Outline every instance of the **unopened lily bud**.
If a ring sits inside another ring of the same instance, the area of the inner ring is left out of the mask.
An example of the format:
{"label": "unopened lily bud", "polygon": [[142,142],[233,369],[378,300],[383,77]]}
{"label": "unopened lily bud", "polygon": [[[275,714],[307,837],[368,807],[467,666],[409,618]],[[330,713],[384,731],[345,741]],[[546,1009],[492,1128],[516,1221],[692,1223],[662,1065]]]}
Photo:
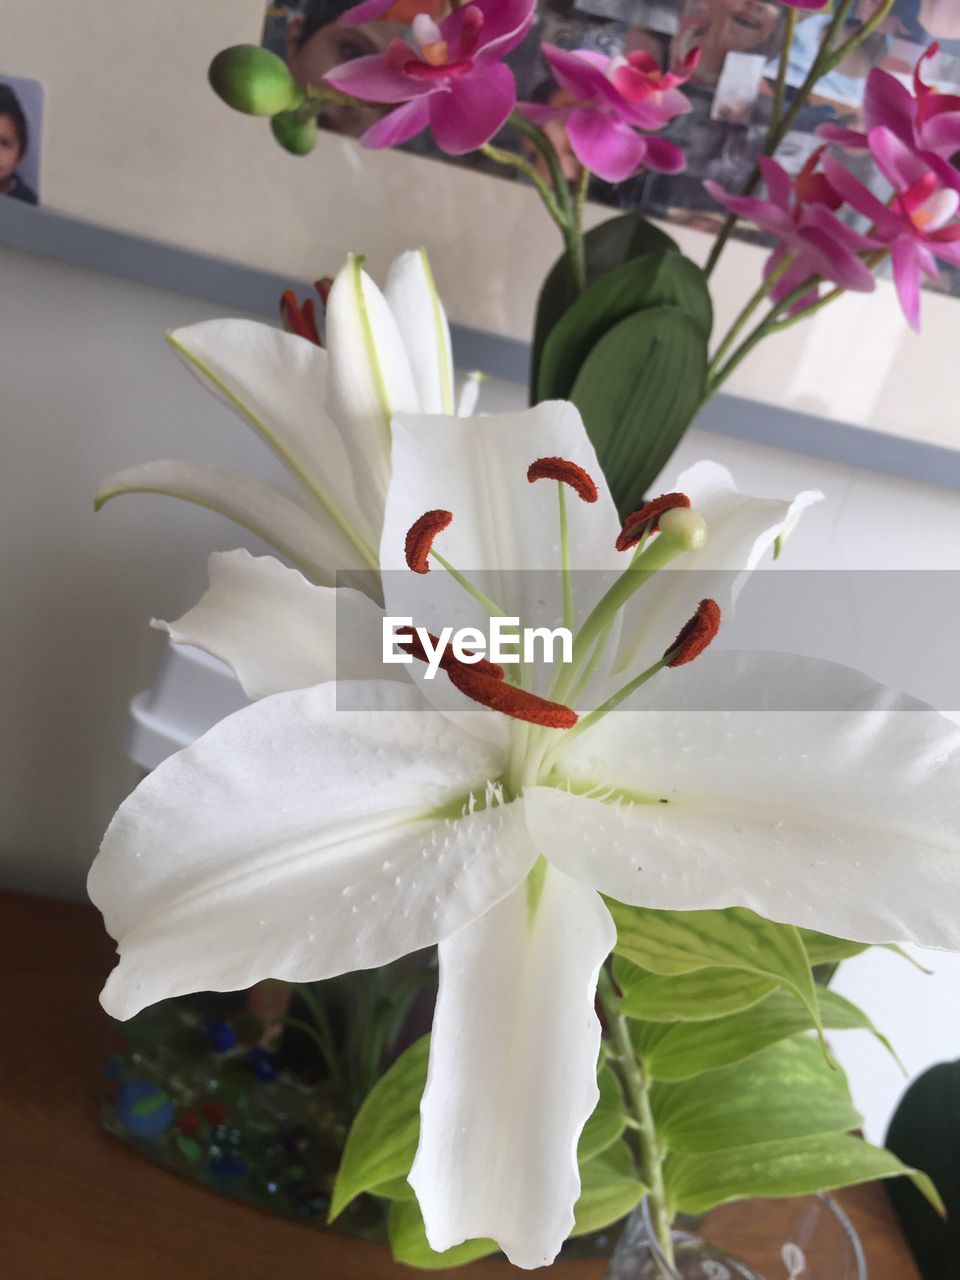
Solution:
{"label": "unopened lily bud", "polygon": [[301,119],[295,110],[280,112],[272,117],[271,126],[275,138],[285,150],[294,155],[303,156],[311,153],[317,145],[317,123],[316,118]]}
{"label": "unopened lily bud", "polygon": [[211,86],[221,99],[234,109],[252,115],[272,116],[295,109],[302,102],[304,94],[281,58],[258,45],[237,45],[221,51],[212,61],[208,73]]}
{"label": "unopened lily bud", "polygon": [[680,541],[686,551],[699,551],[705,546],[707,538],[707,527],[703,518],[693,510],[682,507],[675,507],[663,513],[659,522],[661,534]]}

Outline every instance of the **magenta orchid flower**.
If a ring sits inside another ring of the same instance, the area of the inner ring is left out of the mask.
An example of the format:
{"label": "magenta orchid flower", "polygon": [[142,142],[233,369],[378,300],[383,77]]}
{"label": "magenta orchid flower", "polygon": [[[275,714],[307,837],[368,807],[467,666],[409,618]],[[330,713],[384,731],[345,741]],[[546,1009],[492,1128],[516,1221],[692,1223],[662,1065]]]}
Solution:
{"label": "magenta orchid flower", "polygon": [[914,94],[896,77],[878,68],[873,69],[868,76],[864,99],[864,132],[828,124],[821,125],[816,132],[825,139],[852,150],[868,150],[871,131],[878,128],[887,129],[905,145],[920,156],[945,185],[960,190],[960,173],[948,162],[960,148],[960,96],[942,93],[924,82],[921,72],[923,63],[939,53],[939,47],[935,42],[918,58],[913,77]]}
{"label": "magenta orchid flower", "polygon": [[933,280],[939,275],[936,258],[960,267],[960,220],[956,218],[960,197],[955,187],[943,185],[937,173],[890,129],[881,126],[870,129],[868,137],[869,148],[883,174],[894,188],[894,198],[886,206],[833,157],[825,157],[824,167],[830,183],[852,207],[873,221],[871,235],[890,248],[894,282],[905,317],[914,330],[919,330],[921,275]]}
{"label": "magenta orchid flower", "polygon": [[[842,196],[827,175],[816,170],[821,151],[810,157],[795,180],[771,157],[761,157],[759,163],[768,193],[766,198],[733,195],[711,179],[704,182],[705,188],[717,203],[776,237],[780,242],[766,263],[764,275],[768,277],[791,255],[791,262],[770,291],[771,300],[778,302],[801,286],[806,281],[818,277],[853,291],[868,292],[875,288],[873,275],[858,254],[878,247],[879,241],[860,234],[842,222],[834,212],[842,202]],[[792,305],[791,311],[802,310],[818,297],[818,284],[812,281],[810,292]]]}
{"label": "magenta orchid flower", "polygon": [[642,167],[666,173],[677,173],[685,167],[685,158],[680,148],[671,142],[647,135],[664,127],[674,117],[691,111],[689,101],[676,87],[690,78],[700,54],[696,49],[687,57],[680,74],[661,71],[653,56],[642,51],[612,58],[589,50],[568,51],[546,43],[541,48],[558,83],[574,99],[570,105],[558,107],[524,102],[519,108],[526,117],[539,125],[562,118],[573,152],[584,167],[606,181],[616,183],[630,177]]}
{"label": "magenta orchid flower", "polygon": [[811,12],[824,9],[829,4],[830,0],[778,0],[783,6],[803,11]]}
{"label": "magenta orchid flower", "polygon": [[482,146],[503,126],[516,104],[516,84],[512,73],[499,59],[523,40],[533,21],[534,0],[476,0],[455,10],[438,25],[425,12],[415,16],[412,26],[412,44],[400,39],[393,40],[384,54],[361,57],[333,69],[325,78],[335,89],[372,103],[401,104],[366,131],[361,141],[370,148],[394,147],[429,127],[440,149],[451,155],[465,154]]}

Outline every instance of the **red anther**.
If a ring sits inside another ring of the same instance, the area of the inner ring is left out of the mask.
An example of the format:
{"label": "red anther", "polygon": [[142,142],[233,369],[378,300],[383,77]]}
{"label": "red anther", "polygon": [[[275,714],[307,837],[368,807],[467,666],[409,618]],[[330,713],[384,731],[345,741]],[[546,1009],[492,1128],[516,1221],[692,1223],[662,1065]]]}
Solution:
{"label": "red anther", "polygon": [[326,309],[330,292],[334,283],[333,278],[329,276],[325,276],[315,282],[315,288],[319,296],[322,306]]}
{"label": "red anther", "polygon": [[560,457],[545,457],[537,460],[530,465],[527,472],[528,481],[532,483],[540,479],[551,479],[565,483],[571,487],[585,503],[593,503],[597,501],[598,493],[596,484],[587,472],[576,463]]}
{"label": "red anther", "polygon": [[716,601],[708,598],[700,602],[695,613],[683,627],[672,644],[665,652],[664,656],[673,655],[666,665],[671,668],[683,665],[693,660],[706,649],[718,632],[721,621],[721,611]]}
{"label": "red anther", "polygon": [[659,530],[659,519],[666,511],[676,508],[687,508],[691,506],[690,500],[684,493],[672,492],[660,496],[647,502],[639,509],[628,516],[616,541],[616,550],[621,551],[628,550],[640,541],[649,524],[651,534]]}
{"label": "red anther", "polygon": [[494,710],[517,719],[549,728],[568,729],[577,723],[578,717],[575,711],[563,704],[553,702],[477,671],[475,667],[464,666],[458,663],[449,669],[448,673],[451,683],[468,697]]}
{"label": "red anther", "polygon": [[308,298],[301,304],[292,290],[286,290],[280,299],[280,312],[283,325],[286,331],[306,339],[317,346],[323,346],[317,325],[313,299]]}
{"label": "red anther", "polygon": [[435,537],[449,526],[453,519],[452,512],[440,509],[425,512],[410,528],[405,538],[405,557],[409,568],[416,573],[425,574],[429,572],[428,559]]}
{"label": "red anther", "polygon": [[[448,672],[454,667],[462,667],[479,672],[497,680],[503,680],[505,673],[502,667],[481,657],[471,664],[462,663],[455,655],[448,644],[441,653],[438,661],[440,669]],[[397,641],[401,649],[421,661],[426,662],[431,660],[419,634],[414,630],[396,631]],[[427,632],[435,651],[439,643],[438,637]],[[472,652],[465,649],[466,654]]]}

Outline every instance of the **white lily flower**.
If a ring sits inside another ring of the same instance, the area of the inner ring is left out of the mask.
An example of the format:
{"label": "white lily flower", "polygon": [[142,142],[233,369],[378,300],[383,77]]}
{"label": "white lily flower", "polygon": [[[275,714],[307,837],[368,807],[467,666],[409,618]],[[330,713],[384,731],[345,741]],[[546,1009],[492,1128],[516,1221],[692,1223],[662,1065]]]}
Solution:
{"label": "white lily flower", "polygon": [[96,499],[97,508],[120,493],[153,492],[182,498],[221,513],[266,540],[313,580],[332,585],[338,571],[375,569],[389,474],[391,418],[398,412],[453,413],[454,389],[449,327],[424,249],[402,253],[391,265],[383,294],[362,267],[363,258],[351,255],[333,283],[327,303],[326,349],[301,336],[248,320],[207,321],[168,334],[170,345],[199,380],[259,435],[291,474],[292,490],[207,464],[165,460],[129,467],[105,480]]}
{"label": "white lily flower", "polygon": [[[553,686],[584,713],[571,729],[573,710],[471,668],[447,668],[471,714],[447,714],[426,701],[427,682],[387,681],[374,665],[366,678],[330,681],[332,593],[305,583],[294,571],[241,554],[217,559],[209,596],[171,630],[230,661],[257,700],[151,773],[117,812],[90,875],[89,890],[121,952],[101,998],[110,1014],[126,1018],[155,1000],[197,990],[241,988],[269,976],[303,982],[389,962],[413,950],[439,943],[440,982],[417,1156],[410,1175],[432,1247],[439,1252],[475,1236],[495,1239],[514,1263],[527,1269],[551,1262],[573,1225],[579,1135],[595,1104],[600,1028],[593,1008],[598,973],[616,938],[601,892],[627,903],[677,910],[747,906],[767,917],[861,940],[960,945],[960,730],[938,715],[832,664],[784,655],[711,653],[657,676],[655,710],[629,653],[648,655],[649,636],[622,633],[614,665],[634,692],[614,714],[595,716],[592,698],[606,695],[610,671],[577,691],[564,671]],[[393,471],[381,546],[386,612],[402,612],[408,579],[449,587],[449,572],[409,575],[405,565],[427,555],[426,543],[405,549],[406,534],[425,512],[453,511],[434,549],[457,571],[480,566],[509,592],[513,571],[551,567],[565,551],[572,569],[609,565],[619,521],[578,415],[570,405],[550,403],[474,422],[436,417],[401,418],[393,424]],[[703,463],[685,476],[685,488],[725,558],[707,566],[721,592],[812,498],[773,503],[738,495],[722,469]],[[667,563],[694,563],[703,521],[684,511],[649,522],[617,590],[638,583],[657,644],[688,577],[704,593],[703,575],[637,573]],[[340,592],[336,612],[351,663],[359,662],[375,606]],[[830,711],[764,711],[782,689],[822,689],[834,693]],[[538,459],[589,497],[584,475],[596,481],[596,502],[582,501],[564,481],[526,480]],[[757,710],[723,711],[723,691],[747,681]],[[252,616],[251,591],[272,610],[267,623]],[[557,538],[559,494],[568,536]],[[602,636],[607,620],[602,603],[593,631]],[[687,618],[670,618],[671,636]]]}

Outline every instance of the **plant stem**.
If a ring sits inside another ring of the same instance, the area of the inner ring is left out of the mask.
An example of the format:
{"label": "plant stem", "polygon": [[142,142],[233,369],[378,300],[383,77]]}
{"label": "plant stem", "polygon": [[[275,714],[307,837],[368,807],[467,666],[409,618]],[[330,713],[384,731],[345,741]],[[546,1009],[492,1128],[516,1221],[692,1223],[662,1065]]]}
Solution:
{"label": "plant stem", "polygon": [[562,215],[561,228],[577,291],[582,292],[586,284],[585,256],[580,214],[581,201],[574,200],[557,151],[547,134],[539,127],[516,110],[509,119],[509,124],[529,140],[543,158],[549,173],[554,196]]}
{"label": "plant stem", "polygon": [[513,152],[486,144],[480,148],[482,153],[498,164],[516,169],[527,177],[535,187],[548,213],[564,234],[567,228],[564,215],[550,188],[533,165],[523,157]]}
{"label": "plant stem", "polygon": [[770,130],[775,129],[782,114],[790,50],[793,42],[796,24],[796,9],[788,8],[786,13],[784,33],[775,85]]}
{"label": "plant stem", "polygon": [[709,379],[714,370],[719,367],[723,359],[755,310],[764,300],[775,285],[782,277],[792,264],[795,255],[787,254],[771,273],[763,279],[757,289],[744,306],[712,357],[707,371]]}
{"label": "plant stem", "polygon": [[649,1085],[633,1048],[627,1018],[620,1012],[619,1001],[609,972],[601,967],[598,986],[599,999],[606,1019],[612,1046],[611,1059],[621,1079],[631,1118],[635,1125],[641,1160],[641,1176],[646,1186],[654,1230],[661,1250],[668,1263],[674,1263],[671,1216],[667,1202],[663,1173],[664,1153],[660,1147],[649,1097]]}
{"label": "plant stem", "polygon": [[[773,306],[766,316],[733,353],[724,365],[712,375],[707,384],[705,399],[709,398],[727,379],[744,359],[764,337],[775,331],[780,317],[805,295],[818,285],[819,277],[814,276],[804,282]],[[782,322],[781,327],[787,327],[786,322]]]}

